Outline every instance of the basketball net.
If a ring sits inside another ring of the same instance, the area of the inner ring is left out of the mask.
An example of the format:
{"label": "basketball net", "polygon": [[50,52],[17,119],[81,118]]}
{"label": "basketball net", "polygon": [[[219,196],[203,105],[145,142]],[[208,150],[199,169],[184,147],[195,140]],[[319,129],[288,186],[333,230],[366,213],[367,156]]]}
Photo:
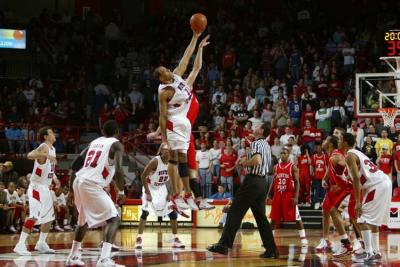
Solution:
{"label": "basketball net", "polygon": [[399,109],[395,108],[379,108],[378,110],[382,116],[382,117],[384,121],[384,126],[387,127],[394,127],[394,124],[396,116],[400,113]]}

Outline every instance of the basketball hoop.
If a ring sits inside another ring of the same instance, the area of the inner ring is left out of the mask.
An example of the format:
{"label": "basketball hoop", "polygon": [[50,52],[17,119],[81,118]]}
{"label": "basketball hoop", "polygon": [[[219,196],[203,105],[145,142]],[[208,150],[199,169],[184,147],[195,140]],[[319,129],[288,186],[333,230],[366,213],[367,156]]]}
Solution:
{"label": "basketball hoop", "polygon": [[384,126],[387,127],[394,127],[394,123],[396,116],[400,113],[399,109],[395,108],[379,108],[378,110],[380,114],[381,114],[384,121]]}

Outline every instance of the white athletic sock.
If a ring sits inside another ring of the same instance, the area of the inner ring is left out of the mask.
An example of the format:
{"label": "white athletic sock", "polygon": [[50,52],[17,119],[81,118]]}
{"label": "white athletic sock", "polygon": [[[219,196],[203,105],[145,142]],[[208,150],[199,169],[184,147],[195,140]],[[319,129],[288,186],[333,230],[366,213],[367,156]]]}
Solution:
{"label": "white athletic sock", "polygon": [[340,240],[347,239],[348,239],[348,235],[345,233],[346,234],[342,235],[339,236]]}
{"label": "white athletic sock", "polygon": [[305,229],[300,229],[302,230],[298,230],[299,235],[301,239],[304,238],[306,238]]}
{"label": "white athletic sock", "polygon": [[370,253],[374,252],[373,251],[372,244],[371,230],[363,230],[365,231],[361,231],[362,236],[364,241],[365,248],[365,252]]}
{"label": "white athletic sock", "polygon": [[72,247],[71,249],[70,256],[74,256],[74,255],[78,254],[81,247],[81,242],[75,241],[75,239],[72,243]]}
{"label": "white athletic sock", "polygon": [[39,238],[38,243],[46,243],[46,239],[48,235],[48,233],[46,233],[40,232],[40,234]]}
{"label": "white athletic sock", "polygon": [[373,233],[372,231],[371,234],[372,248],[374,252],[378,252],[380,251],[379,246],[379,232]]}
{"label": "white athletic sock", "polygon": [[175,234],[173,234],[173,239],[177,238],[177,235]]}
{"label": "white athletic sock", "polygon": [[112,244],[107,242],[103,242],[101,253],[100,260],[107,258],[110,258],[111,254]]}
{"label": "white athletic sock", "polygon": [[17,245],[20,244],[21,244],[25,245],[26,243],[27,238],[29,235],[29,234],[22,231],[20,237],[20,238]]}
{"label": "white athletic sock", "polygon": [[64,226],[68,224],[68,220],[66,218],[65,220],[64,218],[63,223]]}

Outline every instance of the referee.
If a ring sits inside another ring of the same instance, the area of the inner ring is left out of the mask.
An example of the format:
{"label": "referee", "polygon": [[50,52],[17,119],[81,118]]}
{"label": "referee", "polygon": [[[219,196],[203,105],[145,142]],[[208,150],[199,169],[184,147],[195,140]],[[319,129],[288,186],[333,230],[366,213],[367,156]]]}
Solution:
{"label": "referee", "polygon": [[265,176],[271,171],[271,149],[265,138],[270,134],[270,126],[266,123],[255,129],[254,134],[257,140],[251,143],[249,152],[246,159],[243,160],[247,168],[248,172],[242,184],[233,200],[232,204],[228,212],[227,219],[219,242],[208,247],[209,251],[222,254],[228,254],[228,248],[232,248],[237,230],[240,228],[241,221],[250,207],[255,218],[265,251],[259,257],[266,258],[278,258],[279,254],[276,247],[271,227],[265,215],[265,202],[268,190],[267,183]]}

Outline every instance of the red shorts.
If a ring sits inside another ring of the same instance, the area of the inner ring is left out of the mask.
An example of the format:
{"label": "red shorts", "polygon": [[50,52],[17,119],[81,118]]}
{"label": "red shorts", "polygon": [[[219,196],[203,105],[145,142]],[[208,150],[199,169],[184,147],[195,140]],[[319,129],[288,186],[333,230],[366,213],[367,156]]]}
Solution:
{"label": "red shorts", "polygon": [[341,192],[342,191],[339,190],[335,191],[327,191],[326,195],[325,196],[324,200],[322,204],[322,207],[324,211],[328,212],[335,206],[336,200],[339,196]]}
{"label": "red shorts", "polygon": [[357,217],[355,211],[355,204],[356,204],[354,192],[353,188],[347,188],[343,190],[342,189],[340,195],[338,196],[336,200],[335,207],[338,208],[342,205],[343,200],[348,196],[350,195],[349,201],[347,206],[348,208],[348,213],[350,218],[353,219],[357,219]]}
{"label": "red shorts", "polygon": [[189,147],[187,152],[188,168],[194,170],[198,169],[197,168],[196,155],[195,143],[194,136],[195,135],[191,134],[190,139]]}
{"label": "red shorts", "polygon": [[296,220],[296,205],[293,205],[292,199],[294,196],[294,192],[278,193],[279,192],[275,193],[274,194],[272,201],[270,216],[271,220],[276,221],[274,222],[279,223],[281,221],[288,222],[292,222]]}

